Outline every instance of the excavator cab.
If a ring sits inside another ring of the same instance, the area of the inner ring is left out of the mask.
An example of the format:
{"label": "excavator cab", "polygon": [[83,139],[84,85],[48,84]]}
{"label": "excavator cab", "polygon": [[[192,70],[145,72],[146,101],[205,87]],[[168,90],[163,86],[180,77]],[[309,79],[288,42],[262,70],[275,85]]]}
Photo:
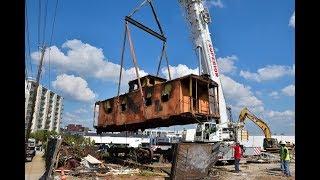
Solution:
{"label": "excavator cab", "polygon": [[276,138],[264,138],[263,145],[263,147],[265,150],[270,149],[275,149],[279,148],[279,144]]}

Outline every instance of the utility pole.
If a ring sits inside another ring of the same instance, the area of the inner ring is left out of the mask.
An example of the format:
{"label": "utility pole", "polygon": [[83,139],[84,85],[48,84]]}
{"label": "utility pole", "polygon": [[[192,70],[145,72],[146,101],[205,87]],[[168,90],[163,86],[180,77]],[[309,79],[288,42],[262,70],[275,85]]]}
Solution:
{"label": "utility pole", "polygon": [[[28,121],[28,125],[25,138],[25,143],[27,143],[30,135],[32,121],[35,109],[36,98],[37,96],[37,92],[39,85],[40,78],[42,70],[42,68],[46,46],[44,45],[41,50],[40,65],[39,63],[38,70],[36,80],[34,91],[33,95],[31,101],[32,99],[31,110],[31,114]],[[25,145],[25,151],[26,149],[27,145],[26,147]],[[32,89],[32,86],[31,87]]]}

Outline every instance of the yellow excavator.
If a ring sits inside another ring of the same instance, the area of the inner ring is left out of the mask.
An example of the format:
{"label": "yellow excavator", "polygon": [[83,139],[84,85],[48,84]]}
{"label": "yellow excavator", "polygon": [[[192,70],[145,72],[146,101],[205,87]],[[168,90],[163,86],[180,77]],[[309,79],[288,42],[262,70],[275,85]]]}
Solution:
{"label": "yellow excavator", "polygon": [[261,128],[264,133],[265,137],[263,143],[263,148],[268,152],[276,152],[280,149],[279,144],[276,138],[272,138],[270,129],[266,123],[264,121],[257,117],[252,113],[251,113],[246,107],[242,109],[239,116],[239,126],[241,129],[244,125],[244,122],[246,119],[247,118],[254,122],[259,128]]}

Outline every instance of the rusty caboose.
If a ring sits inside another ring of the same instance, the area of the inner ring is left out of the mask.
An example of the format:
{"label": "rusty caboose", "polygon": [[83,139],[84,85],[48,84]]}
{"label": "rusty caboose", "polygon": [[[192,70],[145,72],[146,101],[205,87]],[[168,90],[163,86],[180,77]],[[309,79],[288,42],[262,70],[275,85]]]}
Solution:
{"label": "rusty caboose", "polygon": [[138,78],[129,82],[129,92],[112,98],[101,101],[95,102],[95,127],[99,135],[102,132],[136,131],[140,129],[143,130],[148,128],[165,127],[176,125],[183,125],[197,123],[207,121],[213,118],[219,120],[218,87],[217,83],[213,81],[205,75],[200,76],[191,74],[186,76],[168,81],[162,78],[150,75],[145,76],[140,78],[142,92],[140,91]]}

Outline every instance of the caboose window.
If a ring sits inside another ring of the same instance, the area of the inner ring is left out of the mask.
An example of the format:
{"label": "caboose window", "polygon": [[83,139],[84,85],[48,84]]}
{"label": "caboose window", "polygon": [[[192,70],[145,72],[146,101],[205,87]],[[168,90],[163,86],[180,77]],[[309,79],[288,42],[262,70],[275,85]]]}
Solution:
{"label": "caboose window", "polygon": [[161,97],[161,101],[163,102],[167,102],[169,99],[169,94],[163,94]]}
{"label": "caboose window", "polygon": [[149,97],[145,99],[145,103],[147,107],[148,106],[152,105],[152,101],[151,97]]}
{"label": "caboose window", "polygon": [[124,103],[122,104],[121,105],[121,110],[124,111],[128,108],[127,107],[125,103]]}

